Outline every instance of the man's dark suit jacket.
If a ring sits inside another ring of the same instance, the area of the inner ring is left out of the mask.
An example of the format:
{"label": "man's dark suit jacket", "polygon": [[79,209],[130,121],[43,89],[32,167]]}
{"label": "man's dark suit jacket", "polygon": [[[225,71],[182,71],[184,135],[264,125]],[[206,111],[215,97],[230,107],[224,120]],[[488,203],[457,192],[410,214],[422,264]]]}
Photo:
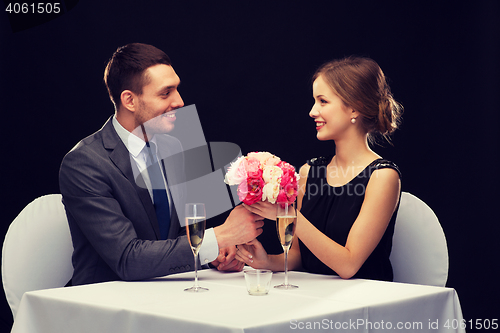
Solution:
{"label": "man's dark suit jacket", "polygon": [[[194,259],[184,229],[180,227],[179,220],[174,208],[168,240],[158,240],[160,233],[154,207],[148,190],[137,185],[132,168],[137,168],[131,161],[129,152],[116,132],[110,118],[102,129],[78,143],[63,159],[60,170],[60,188],[68,219],[74,247],[74,251],[72,259],[74,268],[72,284],[76,285],[116,280],[139,280],[192,270]],[[169,154],[183,151],[177,139],[167,135],[162,135],[156,138],[159,147],[169,150]],[[177,159],[168,166],[167,176],[169,184],[178,182],[184,169],[182,159]],[[171,194],[176,198],[183,195],[176,185]]]}

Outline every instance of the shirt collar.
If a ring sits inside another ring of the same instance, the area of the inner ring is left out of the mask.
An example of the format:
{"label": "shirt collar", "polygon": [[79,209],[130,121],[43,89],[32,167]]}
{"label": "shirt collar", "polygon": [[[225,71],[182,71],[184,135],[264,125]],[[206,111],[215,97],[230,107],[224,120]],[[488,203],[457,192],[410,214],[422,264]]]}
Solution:
{"label": "shirt collar", "polygon": [[[130,154],[132,154],[135,158],[139,155],[146,145],[145,141],[135,135],[131,133],[122,126],[118,121],[114,115],[112,121],[114,127],[118,135],[126,147]],[[155,137],[153,136],[150,141],[155,142]]]}

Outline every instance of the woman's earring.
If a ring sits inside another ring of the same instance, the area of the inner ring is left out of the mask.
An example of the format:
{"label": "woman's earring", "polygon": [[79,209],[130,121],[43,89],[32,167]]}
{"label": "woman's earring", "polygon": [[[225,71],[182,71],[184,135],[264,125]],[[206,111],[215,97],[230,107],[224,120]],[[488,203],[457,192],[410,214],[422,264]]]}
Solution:
{"label": "woman's earring", "polygon": [[354,118],[351,118],[351,123],[354,124],[356,123],[356,118],[352,117]]}

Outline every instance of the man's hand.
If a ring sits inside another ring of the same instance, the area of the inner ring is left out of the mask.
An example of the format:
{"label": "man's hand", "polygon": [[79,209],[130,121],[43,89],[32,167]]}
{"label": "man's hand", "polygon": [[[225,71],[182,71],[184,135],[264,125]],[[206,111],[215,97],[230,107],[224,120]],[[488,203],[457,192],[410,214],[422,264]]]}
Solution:
{"label": "man's hand", "polygon": [[237,250],[235,246],[230,246],[232,247],[228,247],[220,249],[219,255],[216,260],[214,260],[211,264],[215,267],[220,271],[240,271],[244,268],[244,263],[239,261],[235,259],[236,252]]}
{"label": "man's hand", "polygon": [[253,213],[243,207],[240,205],[233,209],[229,216],[226,220],[224,224],[214,228],[214,232],[216,236],[219,248],[224,248],[240,244],[244,244],[253,240],[263,232],[262,228],[264,224],[263,217]]}

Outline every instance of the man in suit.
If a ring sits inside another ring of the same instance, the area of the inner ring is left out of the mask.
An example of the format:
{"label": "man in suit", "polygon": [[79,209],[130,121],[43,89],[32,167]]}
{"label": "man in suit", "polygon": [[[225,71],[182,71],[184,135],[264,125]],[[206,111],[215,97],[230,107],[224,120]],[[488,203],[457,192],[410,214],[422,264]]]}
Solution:
{"label": "man in suit", "polygon": [[[169,156],[181,156],[182,148],[177,139],[166,134],[175,127],[176,113],[184,104],[178,90],[180,80],[165,53],[150,45],[134,43],[118,49],[108,63],[105,72],[105,82],[111,99],[115,106],[115,113],[100,130],[78,143],[63,159],[60,170],[60,187],[74,245],[73,262],[74,270],[72,284],[76,285],[115,280],[139,280],[192,270],[193,255],[183,228],[179,224],[178,211],[185,207],[175,207],[176,198],[183,196],[182,187],[171,185],[183,178],[183,159],[175,158],[163,165],[162,171],[165,187],[161,192],[166,201],[167,222],[156,216],[159,206],[146,160],[152,147],[158,146],[158,150],[168,151]],[[207,229],[199,255],[201,264],[210,262],[219,269],[240,270],[242,264],[234,260],[235,245],[245,243],[257,237],[262,232],[263,220],[239,205],[233,209],[224,223],[214,228]],[[141,174],[138,181],[136,174]],[[145,186],[138,185],[141,181]]]}

